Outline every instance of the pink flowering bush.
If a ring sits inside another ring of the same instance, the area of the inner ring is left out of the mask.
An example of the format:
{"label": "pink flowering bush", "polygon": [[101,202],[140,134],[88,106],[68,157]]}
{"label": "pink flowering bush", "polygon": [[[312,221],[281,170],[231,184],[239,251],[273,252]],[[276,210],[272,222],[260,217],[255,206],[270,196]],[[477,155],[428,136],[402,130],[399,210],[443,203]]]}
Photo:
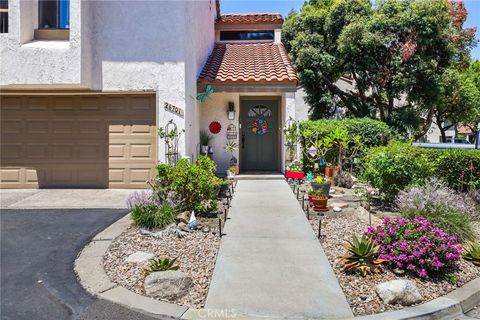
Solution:
{"label": "pink flowering bush", "polygon": [[367,230],[366,235],[371,236],[375,243],[380,244],[380,252],[379,259],[384,259],[391,262],[392,267],[408,270],[423,278],[436,274],[446,274],[452,268],[461,257],[462,248],[455,236],[450,236],[442,230],[432,226],[429,221],[421,217],[416,218],[412,220],[398,217],[394,219],[385,218],[382,225],[375,227],[371,227]]}

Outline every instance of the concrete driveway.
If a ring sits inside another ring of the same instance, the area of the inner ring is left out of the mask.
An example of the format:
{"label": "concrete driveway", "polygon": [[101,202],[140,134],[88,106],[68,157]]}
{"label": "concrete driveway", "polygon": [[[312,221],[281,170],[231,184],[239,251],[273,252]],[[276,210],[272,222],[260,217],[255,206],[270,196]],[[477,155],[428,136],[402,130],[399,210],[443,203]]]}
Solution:
{"label": "concrete driveway", "polygon": [[[0,217],[1,231],[1,259],[0,263],[1,277],[1,303],[0,314],[2,320],[43,319],[120,319],[151,320],[151,318],[108,302],[91,297],[79,284],[73,270],[74,261],[77,255],[95,235],[129,212],[126,208],[120,209],[115,207],[125,207],[125,198],[132,191],[101,190],[1,190],[2,208]],[[49,208],[58,207],[54,209],[37,208],[43,206]],[[109,204],[113,208],[104,208]],[[90,209],[80,209],[74,207],[82,207]]]}
{"label": "concrete driveway", "polygon": [[19,209],[55,209],[78,208],[126,208],[126,200],[129,194],[135,191],[131,189],[0,189],[0,204],[1,208]]}

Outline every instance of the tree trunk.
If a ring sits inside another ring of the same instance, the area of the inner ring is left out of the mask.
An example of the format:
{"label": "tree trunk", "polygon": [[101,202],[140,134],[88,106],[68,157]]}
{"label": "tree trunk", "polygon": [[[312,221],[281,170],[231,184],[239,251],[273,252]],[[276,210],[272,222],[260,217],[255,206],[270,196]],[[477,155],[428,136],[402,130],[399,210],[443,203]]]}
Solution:
{"label": "tree trunk", "polygon": [[414,134],[414,140],[417,140],[424,136],[430,128],[431,124],[432,124],[433,120],[434,113],[436,109],[436,105],[432,105],[434,106],[431,106],[427,114],[427,116],[423,124],[421,129]]}

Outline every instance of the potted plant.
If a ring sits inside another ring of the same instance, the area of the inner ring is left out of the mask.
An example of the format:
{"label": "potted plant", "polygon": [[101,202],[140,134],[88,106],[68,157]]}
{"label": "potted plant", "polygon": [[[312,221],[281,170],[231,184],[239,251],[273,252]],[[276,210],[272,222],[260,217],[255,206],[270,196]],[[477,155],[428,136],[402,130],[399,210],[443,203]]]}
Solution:
{"label": "potted plant", "polygon": [[299,161],[295,161],[287,167],[287,169],[285,173],[286,178],[295,179],[302,179],[306,176],[305,175],[303,171],[301,163]]}
{"label": "potted plant", "polygon": [[236,174],[236,166],[231,166],[227,169],[226,174],[227,172],[227,178],[230,179],[234,179],[234,178]]}
{"label": "potted plant", "polygon": [[328,196],[329,194],[331,185],[327,178],[323,176],[319,175],[318,175],[311,184],[313,190],[322,190],[323,194],[327,195]]}
{"label": "potted plant", "polygon": [[203,129],[201,130],[200,131],[200,144],[201,150],[199,151],[203,154],[208,154],[209,152],[209,145],[213,137],[209,132]]}
{"label": "potted plant", "polygon": [[314,211],[320,212],[329,210],[327,207],[328,195],[325,194],[322,189],[314,190],[312,194],[312,200],[314,208]]}
{"label": "potted plant", "polygon": [[239,174],[239,167],[237,159],[234,155],[234,153],[237,149],[238,148],[238,144],[236,142],[228,140],[224,148],[225,150],[231,154],[230,163],[230,167],[234,167],[235,169],[234,173],[237,174]]}

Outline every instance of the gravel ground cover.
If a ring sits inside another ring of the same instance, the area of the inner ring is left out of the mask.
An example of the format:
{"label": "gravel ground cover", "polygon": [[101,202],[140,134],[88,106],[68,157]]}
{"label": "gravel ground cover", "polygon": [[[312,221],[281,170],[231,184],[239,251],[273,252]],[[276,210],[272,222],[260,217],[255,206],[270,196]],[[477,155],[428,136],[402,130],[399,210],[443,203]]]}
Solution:
{"label": "gravel ground cover", "polygon": [[[146,295],[143,285],[145,277],[144,270],[149,265],[148,261],[144,263],[128,263],[124,260],[131,254],[140,251],[151,253],[158,257],[176,258],[181,271],[185,273],[193,279],[193,285],[187,295],[177,300],[163,300],[169,302],[195,308],[203,308],[212,276],[220,241],[219,236],[211,232],[196,231],[187,233],[184,238],[180,238],[175,235],[168,235],[161,238],[156,238],[149,236],[141,235],[139,227],[132,226],[114,241],[104,256],[104,267],[111,280],[115,283],[138,294]],[[218,223],[217,218],[212,220]]]}
{"label": "gravel ground cover", "polygon": [[[347,250],[341,245],[351,238],[353,234],[361,235],[367,229],[368,223],[358,218],[355,213],[349,212],[334,214],[330,210],[322,219],[322,236],[320,240],[325,252],[350,305],[355,315],[361,315],[377,313],[394,310],[402,309],[403,307],[399,305],[385,305],[377,295],[375,291],[376,284],[396,279],[410,279],[415,281],[423,297],[423,303],[444,295],[462,285],[480,276],[480,268],[476,267],[472,264],[464,260],[459,261],[459,269],[454,272],[457,279],[456,285],[453,285],[444,280],[440,281],[424,281],[414,276],[407,274],[400,277],[387,269],[380,274],[363,277],[358,274],[346,273],[341,270],[342,265],[339,261],[339,256],[343,255]],[[317,215],[312,215],[311,225],[317,235],[318,229],[319,219]]]}

